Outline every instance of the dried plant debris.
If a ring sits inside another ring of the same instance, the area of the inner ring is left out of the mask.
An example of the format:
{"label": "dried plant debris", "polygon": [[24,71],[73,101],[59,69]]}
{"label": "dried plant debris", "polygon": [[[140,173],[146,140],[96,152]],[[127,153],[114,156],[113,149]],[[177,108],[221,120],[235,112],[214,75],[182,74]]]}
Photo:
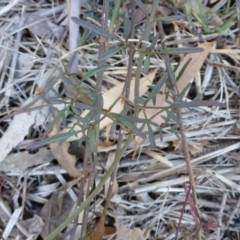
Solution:
{"label": "dried plant debris", "polygon": [[[216,0],[167,1],[163,0],[108,1],[83,1],[24,1],[0,1],[1,33],[0,68],[0,239],[84,239],[160,239],[239,239],[239,194],[240,188],[239,153],[240,146],[239,101],[240,38],[238,17],[240,8],[240,1]],[[108,216],[113,220],[109,225]]]}
{"label": "dried plant debris", "polygon": [[44,220],[44,226],[41,235],[44,238],[50,234],[53,230],[63,222],[76,207],[76,203],[75,200],[77,199],[75,194],[71,191],[68,193],[72,186],[76,184],[79,179],[80,178],[77,179],[66,183],[55,191],[52,195],[51,197],[45,204],[41,210],[40,215]]}
{"label": "dried plant debris", "polygon": [[[65,142],[61,144],[58,142],[54,142],[50,144],[50,148],[54,156],[58,161],[68,172],[71,176],[76,177],[83,175],[75,166],[77,160],[76,156],[69,154],[68,150],[70,146],[70,143],[66,142]],[[49,134],[50,137],[57,135],[59,132],[59,123],[57,123]]]}
{"label": "dried plant debris", "polygon": [[24,152],[12,153],[7,156],[4,161],[0,163],[0,168],[2,172],[8,172],[21,174],[29,168],[34,166],[43,164],[51,162],[54,158],[52,152],[51,154],[51,150],[45,148],[41,148],[37,153],[31,154],[30,153],[26,151]]}

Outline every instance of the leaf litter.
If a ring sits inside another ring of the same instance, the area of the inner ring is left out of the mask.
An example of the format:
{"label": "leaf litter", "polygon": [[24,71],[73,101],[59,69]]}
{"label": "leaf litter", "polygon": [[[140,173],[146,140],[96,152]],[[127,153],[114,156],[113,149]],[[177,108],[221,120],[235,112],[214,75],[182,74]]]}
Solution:
{"label": "leaf litter", "polygon": [[[0,231],[2,239],[47,239],[72,214],[76,211],[115,163],[112,177],[105,180],[103,187],[89,203],[86,211],[81,212],[78,218],[56,235],[61,239],[79,239],[80,235],[89,239],[197,239],[238,239],[239,192],[240,188],[239,165],[239,52],[239,30],[237,26],[237,16],[239,1],[193,1],[189,4],[178,1],[141,1],[135,0],[135,12],[132,16],[131,2],[120,3],[119,15],[115,16],[114,24],[110,23],[110,31],[102,29],[100,25],[102,6],[93,7],[89,1],[82,2],[81,13],[84,19],[79,20],[71,2],[58,1],[53,3],[44,0],[40,3],[2,2],[0,8],[2,34],[1,38],[0,85],[1,102],[0,177]],[[87,152],[89,118],[95,106],[88,106],[98,82],[98,74],[101,69],[103,73],[102,89],[103,103],[99,128],[103,135],[97,144],[98,153]],[[178,124],[181,120],[190,154],[197,202],[191,189]],[[174,75],[177,93],[170,88],[163,54],[168,56]],[[120,161],[115,162],[121,148],[130,135],[134,137]],[[99,36],[108,37],[105,51],[101,56]],[[74,74],[74,94],[69,94],[67,84],[71,82],[70,74]],[[157,38],[161,20],[165,34],[164,39]],[[135,32],[126,40],[125,38],[131,31],[131,19]],[[67,136],[59,142],[55,142],[63,132]],[[181,109],[182,119],[177,118],[177,108]],[[124,92],[129,80],[129,96]],[[80,23],[81,35],[76,32]],[[101,67],[98,61],[106,61]],[[75,143],[73,155],[70,149]],[[112,227],[109,235],[105,230]],[[166,45],[167,50],[162,48],[162,44]],[[56,116],[55,111],[63,113]],[[61,77],[64,72],[65,80]]]}

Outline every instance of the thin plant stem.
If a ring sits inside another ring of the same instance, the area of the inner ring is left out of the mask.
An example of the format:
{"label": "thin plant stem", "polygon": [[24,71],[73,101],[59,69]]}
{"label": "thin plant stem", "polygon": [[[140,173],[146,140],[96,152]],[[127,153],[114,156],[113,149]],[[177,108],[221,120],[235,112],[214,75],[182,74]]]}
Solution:
{"label": "thin plant stem", "polygon": [[[179,130],[181,137],[184,155],[188,173],[190,184],[191,188],[192,186],[193,198],[196,206],[197,208],[197,197],[193,172],[191,165],[190,158],[189,150],[188,149],[186,137],[184,133],[184,129],[182,119],[182,115],[181,110],[180,108],[176,108],[176,111],[177,117],[179,120]],[[164,55],[162,56],[167,66],[167,70],[169,74],[169,80],[171,88],[177,95],[179,94],[175,83],[175,79],[172,79],[171,73],[169,72],[171,67],[169,63],[169,60],[167,55]],[[162,38],[160,39],[164,39],[164,33],[162,25],[163,24],[159,21],[158,20],[159,36]],[[162,48],[166,50],[166,46],[164,41],[162,41]],[[176,99],[175,95],[172,96],[174,102]],[[202,234],[197,235],[200,237],[201,235]]]}

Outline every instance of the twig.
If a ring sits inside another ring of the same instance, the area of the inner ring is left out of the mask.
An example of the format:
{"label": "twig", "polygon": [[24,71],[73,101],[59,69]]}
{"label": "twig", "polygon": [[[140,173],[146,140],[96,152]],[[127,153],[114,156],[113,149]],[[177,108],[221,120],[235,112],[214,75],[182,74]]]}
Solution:
{"label": "twig", "polygon": [[[71,18],[74,17],[79,17],[80,13],[81,5],[81,1],[83,0],[70,0],[72,1],[68,1],[68,8],[70,9],[69,14],[69,51],[72,51],[79,47],[80,40],[80,36],[79,27],[76,23],[73,22]],[[74,52],[69,56],[68,73],[69,75],[74,74],[78,74],[78,63],[79,57],[78,52]]]}
{"label": "twig", "polygon": [[[187,144],[186,137],[184,133],[184,128],[183,124],[182,117],[181,109],[177,108],[176,110],[178,121],[179,119],[179,130],[181,137],[182,142],[183,150],[185,157],[186,164],[189,177],[190,185],[192,188],[194,199],[195,204],[197,207],[197,198],[196,191],[194,185],[194,177],[192,169],[190,160],[190,156]],[[170,67],[168,56],[164,55],[162,56],[165,61],[168,73],[170,85],[171,85],[171,89],[175,92],[174,93],[172,97],[174,102],[176,99],[175,94],[179,95],[178,90],[176,86],[175,81],[176,80],[172,79],[172,74],[170,73],[171,65]],[[163,24],[158,21],[158,26],[160,31],[159,36],[160,34],[161,39],[164,39],[164,33],[162,25]],[[166,49],[165,43],[163,40],[162,45],[163,49]],[[176,238],[175,238],[176,240],[178,239]],[[200,233],[199,236],[201,235]]]}

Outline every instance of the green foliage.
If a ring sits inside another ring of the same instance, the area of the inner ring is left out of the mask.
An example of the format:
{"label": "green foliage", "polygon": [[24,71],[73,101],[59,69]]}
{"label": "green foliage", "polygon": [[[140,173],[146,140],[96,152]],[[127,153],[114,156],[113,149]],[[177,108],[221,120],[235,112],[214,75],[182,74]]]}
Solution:
{"label": "green foliage", "polygon": [[[173,22],[184,18],[177,15],[163,17],[158,15],[157,7],[159,1],[154,0],[150,12],[142,1],[136,0],[131,2],[133,9],[140,9],[146,19],[145,24],[141,25],[141,28],[131,21],[135,18],[121,12],[122,1],[116,0],[112,7],[101,8],[104,14],[110,11],[109,24],[107,30],[92,23],[84,15],[85,19],[75,18],[70,19],[83,29],[81,45],[91,45],[93,40],[96,41],[96,37],[103,37],[107,39],[99,43],[98,60],[90,61],[98,64],[95,68],[77,77],[60,75],[66,91],[60,98],[50,99],[44,99],[50,104],[66,103],[65,108],[58,113],[49,125],[49,129],[62,120],[70,112],[76,121],[75,126],[80,126],[80,130],[76,132],[72,126],[67,133],[57,135],[40,141],[34,144],[35,148],[58,141],[62,142],[81,132],[83,136],[79,141],[86,141],[88,154],[96,155],[99,135],[99,124],[107,117],[113,121],[109,134],[113,134],[117,127],[128,132],[127,141],[118,143],[116,157],[113,163],[96,187],[86,198],[72,215],[44,240],[50,240],[55,237],[89,205],[100,191],[112,173],[132,141],[136,137],[150,140],[152,150],[157,149],[155,136],[158,131],[163,138],[163,127],[170,124],[171,130],[180,140],[181,138],[177,127],[182,123],[178,113],[181,108],[193,108],[201,106],[224,106],[216,101],[210,101],[194,100],[188,103],[183,97],[191,85],[188,85],[179,93],[177,83],[187,68],[191,60],[184,65],[176,77],[174,66],[170,59],[182,54],[201,53],[204,49],[190,46],[181,48],[169,46],[159,47],[159,36],[156,30],[161,31],[161,22]],[[114,64],[116,55],[128,56],[127,61],[127,74],[117,80],[125,81],[124,91],[120,92],[112,106],[108,109],[103,109],[104,103],[102,92],[95,90],[103,87],[113,87],[109,83],[103,85],[104,71],[108,70],[108,78],[114,78],[114,71],[111,75],[111,68]],[[229,28],[236,16],[232,17],[221,26],[213,30],[209,28],[209,17],[211,13],[206,12],[199,0],[199,15],[193,12],[185,2],[183,6],[185,15],[190,27],[194,28],[194,22],[198,22],[206,34],[214,33]],[[152,67],[156,68],[156,62],[164,61],[165,69],[160,68],[153,83],[149,81],[149,89],[144,96],[140,96],[140,80],[143,75],[147,75]],[[153,103],[156,114],[165,113],[161,117],[165,123],[157,123],[152,120],[154,116],[149,117],[146,112],[149,102]],[[118,113],[111,111],[118,101],[123,101],[125,105],[124,111]],[[99,1],[90,1],[91,8],[87,12],[87,16],[94,16],[92,9],[99,7]],[[134,80],[135,88],[133,101],[129,97],[132,78]],[[164,100],[168,105],[163,107],[157,100],[160,94],[164,95]],[[80,114],[85,110],[90,111],[83,118]],[[91,91],[85,85],[92,87],[94,80],[96,84]],[[130,36],[137,42],[129,41]],[[51,84],[52,92],[56,91]],[[141,111],[143,111],[143,116],[139,117]],[[100,18],[96,15],[93,19]]]}
{"label": "green foliage", "polygon": [[113,39],[118,40],[118,38],[111,34],[110,34],[102,29],[88,22],[78,18],[73,17],[72,20],[73,21],[77,24],[89,30],[90,31],[94,32],[94,33],[104,37]]}

